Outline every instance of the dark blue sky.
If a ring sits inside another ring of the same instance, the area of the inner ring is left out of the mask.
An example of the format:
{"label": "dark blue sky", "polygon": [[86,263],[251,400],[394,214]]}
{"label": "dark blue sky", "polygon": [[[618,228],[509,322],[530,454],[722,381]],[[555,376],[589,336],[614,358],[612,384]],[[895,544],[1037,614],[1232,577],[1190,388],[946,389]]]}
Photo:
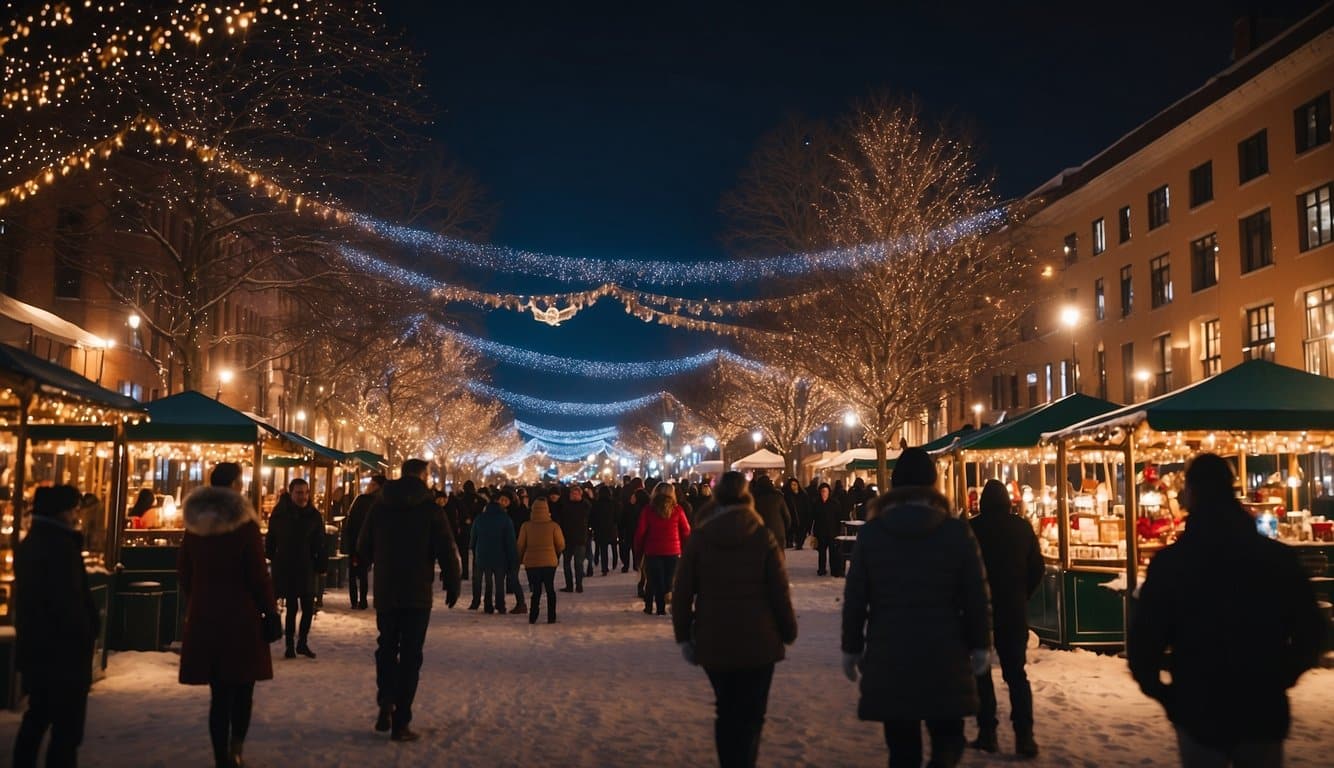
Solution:
{"label": "dark blue sky", "polygon": [[[929,111],[971,124],[981,166],[995,173],[1001,194],[1021,196],[1064,169],[1086,159],[1229,64],[1234,18],[1250,9],[1293,20],[1319,4],[1313,0],[1089,3],[1077,2],[976,3],[929,2],[605,3],[504,2],[443,3],[424,11],[420,2],[384,0],[390,23],[406,26],[412,45],[427,53],[427,85],[443,110],[438,136],[489,189],[501,211],[493,242],[565,255],[692,260],[721,257],[719,198],[731,186],[757,138],[790,113],[830,118],[873,90],[917,96]],[[573,357],[633,360],[663,358],[717,346],[715,338],[644,325],[606,301],[556,330],[505,311],[470,320],[495,340]],[[538,396],[583,400],[616,399],[660,389],[662,382],[605,382],[568,379],[501,366],[494,372],[497,384]],[[562,290],[526,281],[509,285],[513,290]],[[530,415],[538,423],[569,423]],[[503,275],[487,287],[507,286]]]}

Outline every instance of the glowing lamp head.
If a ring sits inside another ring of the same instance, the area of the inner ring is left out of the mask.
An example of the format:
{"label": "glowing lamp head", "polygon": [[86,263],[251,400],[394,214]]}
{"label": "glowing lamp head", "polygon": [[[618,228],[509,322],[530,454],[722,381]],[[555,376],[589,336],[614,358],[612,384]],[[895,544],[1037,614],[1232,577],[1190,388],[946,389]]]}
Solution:
{"label": "glowing lamp head", "polygon": [[763,440],[763,433],[759,430],[755,430],[752,434],[752,439],[758,446]]}
{"label": "glowing lamp head", "polygon": [[295,415],[295,419],[299,422],[305,422],[307,415],[304,410],[298,410]]}
{"label": "glowing lamp head", "polygon": [[1070,306],[1066,306],[1061,309],[1060,316],[1060,322],[1067,328],[1073,329],[1080,323],[1080,312],[1076,307]]}
{"label": "glowing lamp head", "polygon": [[428,462],[434,461],[435,456],[434,451],[426,450],[423,455],[423,459]]}
{"label": "glowing lamp head", "polygon": [[234,372],[230,369],[221,369],[218,375],[219,381],[223,384],[230,384],[234,379]]}
{"label": "glowing lamp head", "polygon": [[972,405],[972,410],[975,415],[980,415],[983,411],[983,405],[980,403],[976,403]]}
{"label": "glowing lamp head", "polygon": [[1149,371],[1144,369],[1141,369],[1135,372],[1135,379],[1142,383],[1146,383],[1151,380],[1151,375]]}
{"label": "glowing lamp head", "polygon": [[857,414],[852,409],[846,411],[843,417],[843,423],[848,427],[852,427],[856,425],[858,421]]}
{"label": "glowing lamp head", "polygon": [[711,451],[715,449],[717,445],[716,439],[710,436],[704,437],[704,444],[707,450]]}
{"label": "glowing lamp head", "polygon": [[675,422],[668,420],[664,420],[662,423],[662,429],[665,436],[670,437],[674,430]]}
{"label": "glowing lamp head", "polygon": [[131,313],[127,319],[127,323],[132,330],[136,330],[140,327],[141,321],[141,317],[136,313]]}

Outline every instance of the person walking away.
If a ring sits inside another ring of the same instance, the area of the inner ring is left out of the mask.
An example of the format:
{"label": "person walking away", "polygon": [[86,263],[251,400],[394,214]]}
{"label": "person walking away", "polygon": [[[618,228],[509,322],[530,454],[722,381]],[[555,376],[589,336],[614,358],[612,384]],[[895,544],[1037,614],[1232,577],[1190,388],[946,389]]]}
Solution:
{"label": "person walking away", "polygon": [[[517,540],[517,532],[530,515],[526,506],[516,513],[517,504],[514,494],[509,488],[498,491],[496,500],[511,522],[511,532]],[[517,556],[509,558],[509,570],[506,575],[505,584],[506,592],[515,595],[516,603],[511,613],[516,614],[522,614],[527,612],[525,597],[518,575],[519,567]]]}
{"label": "person walking away", "polygon": [[409,727],[423,659],[423,648],[433,601],[432,584],[437,563],[446,595],[446,606],[453,609],[461,591],[461,562],[442,508],[436,506],[427,481],[430,466],[421,459],[407,459],[402,465],[400,478],[386,483],[380,501],[373,507],[359,538],[358,551],[363,561],[375,570],[373,599],[378,633],[376,654],[376,701],[379,711],[375,725],[376,732],[391,731],[391,741],[406,742],[418,740],[419,735]]}
{"label": "person walking away", "polygon": [[639,516],[638,528],[635,535],[636,549],[642,552],[644,557],[643,566],[647,579],[644,597],[646,614],[653,614],[655,605],[657,615],[666,615],[665,607],[666,595],[672,584],[675,568],[691,530],[683,509],[676,503],[674,487],[668,482],[659,482],[655,487],[649,505]]}
{"label": "person walking away", "polygon": [[473,523],[470,542],[482,583],[485,613],[505,615],[506,580],[512,563],[517,565],[516,538],[511,521],[500,503],[492,502],[486,505],[482,513]]}
{"label": "person walking away", "polygon": [[588,533],[591,504],[583,496],[583,490],[577,483],[569,488],[568,497],[562,505],[558,521],[565,541],[563,560],[564,586],[560,591],[582,593],[585,563],[587,556]]}
{"label": "person walking away", "polygon": [[[1162,704],[1177,733],[1181,764],[1187,768],[1210,766],[1280,766],[1291,721],[1287,691],[1318,660],[1324,629],[1310,582],[1292,549],[1258,533],[1252,518],[1235,497],[1233,472],[1225,459],[1206,452],[1195,457],[1186,468],[1182,505],[1189,511],[1184,534],[1152,559],[1130,624],[1127,648],[1130,671],[1144,693]],[[1170,668],[1171,683],[1163,683],[1161,669]]]}
{"label": "person walking away", "polygon": [[554,585],[555,573],[559,558],[565,547],[564,537],[560,528],[551,518],[548,502],[543,498],[535,496],[531,509],[531,519],[523,525],[518,534],[517,555],[527,574],[531,596],[529,615],[529,624],[535,624],[540,611],[540,604],[543,590],[547,598],[547,624],[557,623],[556,613],[557,597]]}
{"label": "person walking away", "polygon": [[472,480],[466,480],[463,486],[463,491],[450,502],[455,508],[455,513],[452,517],[455,521],[457,528],[454,532],[457,541],[463,543],[460,554],[461,558],[462,578],[468,578],[470,573],[469,566],[469,549],[466,544],[471,540],[471,527],[475,519],[481,512],[484,506],[484,499],[476,492],[476,487]]}
{"label": "person walking away", "polygon": [[899,456],[892,475],[892,490],[870,502],[871,512],[857,539],[845,585],[842,624],[843,669],[849,680],[856,681],[861,671],[859,719],[882,722],[891,768],[922,765],[921,725],[924,719],[931,738],[931,766],[957,766],[965,749],[963,717],[977,712],[978,704],[975,676],[988,669],[991,640],[988,593],[980,554],[967,522],[951,517],[947,500],[935,489],[936,471],[934,460],[919,448],[908,448]]}
{"label": "person walking away", "polygon": [[200,487],[186,497],[183,509],[185,531],[178,559],[179,584],[187,606],[180,656],[179,683],[210,686],[209,733],[217,766],[239,766],[250,722],[255,682],[273,679],[269,645],[264,636],[262,619],[267,613],[276,619],[277,609],[270,577],[265,565],[257,514],[241,492],[241,467],[234,463],[219,463],[213,468],[208,486]]}
{"label": "person walking away", "polygon": [[784,500],[790,514],[791,522],[787,532],[787,546],[798,550],[802,549],[812,523],[811,518],[812,512],[809,498],[805,494],[798,479],[790,476],[785,482],[783,492]]}
{"label": "person walking away", "polygon": [[51,733],[46,760],[48,766],[75,766],[84,730],[95,640],[100,628],[99,615],[90,591],[82,556],[83,536],[77,531],[80,496],[74,486],[62,485],[35,489],[29,532],[17,548],[14,563],[16,582],[15,599],[16,663],[28,702],[13,748],[13,764],[19,768],[35,768],[42,741],[49,729]]}
{"label": "person walking away", "polygon": [[621,572],[626,573],[632,567],[637,568],[638,553],[633,551],[635,533],[637,529],[639,514],[647,503],[647,495],[643,493],[642,480],[635,478],[623,493],[626,500],[622,503],[621,513],[618,519],[618,536],[620,543]]}
{"label": "person walking away", "polygon": [[618,547],[617,536],[617,506],[612,497],[611,487],[603,483],[598,489],[597,499],[593,504],[590,519],[590,526],[593,532],[595,546],[599,553],[602,575],[607,576],[609,572],[617,566]]}
{"label": "person walking away", "polygon": [[816,540],[816,547],[818,554],[817,575],[822,576],[831,571],[834,577],[842,577],[844,573],[844,561],[842,553],[838,549],[837,538],[839,534],[844,512],[843,506],[832,496],[832,490],[826,482],[819,485],[818,496],[812,507],[812,530]]}
{"label": "person walking away", "polygon": [[369,480],[365,491],[354,499],[343,526],[340,544],[341,551],[349,557],[349,593],[352,609],[365,610],[368,606],[368,570],[357,552],[356,544],[369,511],[379,499],[386,480],[383,475],[374,475]]}
{"label": "person walking away", "polygon": [[760,475],[755,478],[751,488],[756,510],[764,521],[766,526],[780,543],[786,542],[788,529],[791,525],[791,515],[782,494],[773,484],[771,479],[766,475]]}
{"label": "person walking away", "polygon": [[703,666],[716,696],[715,744],[721,768],[753,768],[757,763],[759,745],[775,664],[784,658],[784,646],[793,644],[797,636],[797,625],[780,546],[753,508],[744,474],[729,471],[721,478],[712,514],[699,520],[683,551],[673,589],[672,610],[674,636],[687,662]]}
{"label": "person walking away", "polygon": [[[993,479],[987,481],[982,490],[980,514],[969,522],[982,554],[991,598],[995,648],[1009,693],[1016,754],[1026,758],[1036,757],[1039,751],[1034,736],[1032,691],[1025,670],[1028,634],[1027,609],[1029,599],[1040,583],[1045,569],[1035,531],[1026,520],[1012,512],[1010,495],[1002,482]],[[988,752],[997,752],[997,700],[990,668],[976,678],[979,696],[978,736],[969,746]]]}
{"label": "person walking away", "polygon": [[[285,638],[286,642],[285,658],[295,658],[298,654],[313,659],[317,656],[310,648],[308,642],[314,611],[314,599],[318,584],[317,575],[326,572],[323,517],[310,503],[310,486],[304,479],[296,478],[289,483],[287,495],[279,501],[270,517],[266,545],[266,553],[272,565],[275,592],[286,602]],[[299,605],[301,615],[298,632],[296,614]]]}

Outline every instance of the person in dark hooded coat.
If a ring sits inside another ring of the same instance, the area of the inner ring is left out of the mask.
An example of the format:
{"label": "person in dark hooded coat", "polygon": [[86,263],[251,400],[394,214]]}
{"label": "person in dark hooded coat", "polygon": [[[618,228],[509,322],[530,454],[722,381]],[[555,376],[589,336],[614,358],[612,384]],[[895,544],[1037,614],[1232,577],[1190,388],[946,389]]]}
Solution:
{"label": "person in dark hooded coat", "polygon": [[981,556],[967,522],[951,517],[948,502],[935,488],[936,463],[921,448],[909,448],[899,456],[892,477],[893,490],[872,501],[869,519],[858,535],[845,585],[842,630],[844,675],[855,682],[861,671],[859,718],[882,722],[891,766],[922,765],[921,723],[924,719],[931,737],[931,765],[957,766],[965,748],[963,718],[978,711],[975,676],[988,668],[991,633],[988,593]]}
{"label": "person in dark hooded coat", "polygon": [[810,500],[804,492],[797,477],[789,477],[785,482],[783,490],[784,499],[790,514],[791,524],[788,529],[786,545],[790,548],[802,550],[811,525],[811,513]]}
{"label": "person in dark hooded coat", "polygon": [[754,479],[751,488],[755,509],[764,521],[766,526],[781,545],[787,541],[787,530],[792,524],[791,514],[781,492],[773,484],[772,480],[766,475],[759,475]]}
{"label": "person in dark hooded coat", "polygon": [[843,556],[838,549],[837,538],[840,534],[844,511],[843,507],[832,495],[832,490],[826,482],[819,486],[817,497],[812,506],[813,529],[818,553],[817,575],[822,576],[831,570],[834,577],[844,577],[844,563]]}
{"label": "person in dark hooded coat", "polygon": [[361,529],[370,510],[379,498],[381,490],[388,480],[382,475],[375,475],[370,478],[365,491],[354,499],[343,525],[340,544],[340,549],[349,559],[349,592],[352,609],[364,610],[368,607],[369,591],[369,573],[356,551],[356,545]]}
{"label": "person in dark hooded coat", "polygon": [[617,505],[613,499],[610,487],[604,483],[598,489],[597,498],[593,504],[589,522],[594,536],[594,545],[597,549],[601,565],[601,572],[604,577],[617,565],[618,543]]}
{"label": "person in dark hooded coat", "polygon": [[[296,477],[289,485],[287,494],[279,501],[270,517],[266,541],[266,554],[271,562],[275,593],[286,602],[285,638],[286,642],[285,658],[293,658],[299,654],[313,659],[316,655],[307,644],[314,612],[314,600],[318,587],[318,575],[326,571],[327,561],[324,543],[324,522],[319,512],[310,503],[311,488],[306,480]],[[296,616],[298,605],[300,609],[300,623],[298,632]]]}

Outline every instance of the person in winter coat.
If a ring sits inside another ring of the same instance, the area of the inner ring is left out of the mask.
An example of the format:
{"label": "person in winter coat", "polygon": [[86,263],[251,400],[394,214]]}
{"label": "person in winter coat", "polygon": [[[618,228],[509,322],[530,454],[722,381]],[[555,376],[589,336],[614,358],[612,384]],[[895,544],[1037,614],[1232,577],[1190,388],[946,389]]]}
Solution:
{"label": "person in winter coat", "polygon": [[844,577],[844,556],[839,552],[836,537],[840,535],[844,509],[832,496],[832,490],[826,482],[819,486],[818,495],[812,506],[812,530],[816,540],[816,546],[818,554],[817,575],[823,576],[831,570],[834,577]]}
{"label": "person in winter coat", "polygon": [[634,535],[638,527],[639,514],[647,504],[648,498],[643,489],[641,479],[635,478],[624,492],[625,498],[618,521],[618,535],[620,543],[621,572],[626,573],[632,566],[637,570],[640,553],[634,551]]}
{"label": "person in winter coat", "polygon": [[[505,586],[507,593],[516,595],[516,604],[511,613],[520,614],[528,612],[525,597],[519,578],[519,563],[516,557],[510,560],[509,570],[505,580]],[[507,488],[497,492],[496,499],[511,521],[512,531],[516,533],[529,518],[529,511],[525,506],[519,515],[515,513],[516,501],[514,493]]]}
{"label": "person in winter coat", "polygon": [[810,502],[809,498],[805,495],[797,478],[791,477],[785,481],[783,492],[784,501],[790,513],[791,523],[787,532],[787,544],[788,548],[802,549],[812,524]]}
{"label": "person in winter coat", "polygon": [[569,490],[568,497],[561,507],[558,521],[564,537],[566,546],[563,557],[564,585],[561,592],[583,592],[582,584],[588,551],[588,531],[591,506],[589,501],[583,497],[583,489],[577,485],[572,485]]}
{"label": "person in winter coat", "polygon": [[218,463],[211,472],[209,485],[196,489],[185,499],[183,511],[185,531],[178,559],[179,582],[186,609],[179,670],[180,684],[210,686],[209,732],[217,766],[239,765],[251,717],[254,684],[273,677],[269,646],[264,637],[262,618],[266,613],[276,617],[277,609],[264,556],[257,514],[241,493],[241,467],[234,463]]}
{"label": "person in winter coat", "polygon": [[[506,580],[512,564],[517,565],[516,538],[512,523],[501,505],[495,501],[487,504],[482,514],[473,522],[470,545],[473,550],[482,583],[485,613],[492,614],[498,612],[502,615],[506,614],[505,604]],[[493,589],[495,597],[493,606]]]}
{"label": "person in winter coat", "polygon": [[[314,610],[314,599],[318,586],[317,576],[326,572],[326,557],[324,545],[324,524],[321,515],[310,503],[310,486],[304,479],[296,478],[289,483],[287,495],[279,501],[270,517],[266,543],[266,556],[271,560],[275,593],[286,602],[285,638],[286,642],[285,658],[294,658],[299,654],[313,659],[317,656],[309,647],[308,641]],[[299,633],[297,629],[296,613],[298,604],[301,612]]]}
{"label": "person in winter coat", "polygon": [[[1040,583],[1045,569],[1035,532],[1027,521],[1012,513],[1010,495],[1001,480],[987,480],[982,490],[980,512],[970,523],[982,555],[991,597],[995,647],[1010,696],[1012,724],[1015,732],[1017,754],[1022,757],[1036,757],[1038,750],[1033,733],[1032,691],[1025,670],[1028,633],[1027,612],[1028,600]],[[996,692],[989,667],[977,680],[979,697],[978,738],[969,745],[988,752],[997,751]]]}
{"label": "person in winter coat", "polygon": [[665,615],[666,594],[671,587],[677,562],[691,531],[683,509],[676,503],[674,487],[670,483],[660,482],[655,488],[649,504],[640,514],[635,537],[635,546],[644,556],[643,568],[647,576],[644,613],[652,615],[655,604],[657,615]]}
{"label": "person in winter coat", "polygon": [[547,501],[539,496],[532,503],[531,518],[519,531],[517,546],[517,556],[526,571],[530,587],[531,597],[529,612],[529,624],[535,624],[540,610],[541,594],[545,591],[548,603],[547,612],[547,624],[556,623],[556,609],[557,601],[554,583],[555,573],[559,558],[565,547],[564,537],[559,526],[551,518]]}
{"label": "person in winter coat", "polygon": [[[464,483],[462,492],[447,503],[453,508],[451,516],[456,528],[453,532],[455,540],[459,542],[471,542],[471,527],[477,516],[480,515],[485,505],[485,501],[477,492],[474,482],[469,480]],[[467,579],[470,573],[469,564],[470,551],[466,544],[460,548],[462,574],[462,578]]]}
{"label": "person in winter coat", "polygon": [[787,541],[787,531],[792,523],[790,512],[781,492],[777,489],[766,475],[758,475],[752,484],[751,490],[756,510],[780,544]]}
{"label": "person in winter coat", "polygon": [[703,666],[716,696],[715,744],[721,768],[752,768],[757,762],[759,745],[775,663],[784,658],[784,646],[793,644],[798,632],[781,548],[753,508],[744,474],[729,471],[720,480],[713,514],[699,520],[685,547],[676,575],[672,602],[673,634],[687,662]]}
{"label": "person in winter coat", "polygon": [[[1309,580],[1291,548],[1259,534],[1251,517],[1235,498],[1233,472],[1224,458],[1208,453],[1196,456],[1186,468],[1183,506],[1189,511],[1184,534],[1152,559],[1129,630],[1127,650],[1131,673],[1143,692],[1162,704],[1177,733],[1183,766],[1279,765],[1291,720],[1286,691],[1318,660],[1324,628]],[[1162,669],[1170,669],[1171,684],[1162,682]]]}
{"label": "person in winter coat", "polygon": [[83,537],[78,531],[76,512],[81,497],[73,486],[63,485],[35,489],[29,533],[18,546],[14,561],[16,584],[15,622],[17,667],[29,702],[15,740],[12,763],[19,768],[36,768],[39,749],[48,729],[52,732],[47,751],[47,766],[74,766],[83,737],[94,645],[100,626],[99,613],[92,598],[82,557]]}
{"label": "person in winter coat", "polygon": [[991,634],[988,593],[980,553],[967,522],[951,517],[947,500],[935,490],[936,472],[934,460],[919,448],[908,448],[899,456],[892,477],[893,490],[872,501],[870,518],[858,535],[845,585],[842,636],[844,674],[854,682],[862,672],[858,718],[882,722],[891,766],[920,766],[922,762],[921,724],[924,719],[931,738],[931,765],[957,766],[965,748],[963,718],[977,711],[978,703],[975,676],[988,669]]}
{"label": "person in winter coat", "polygon": [[352,608],[363,610],[368,607],[369,590],[368,569],[361,561],[356,549],[356,543],[369,511],[379,499],[382,488],[387,481],[383,475],[375,475],[370,478],[365,491],[354,499],[343,525],[340,544],[341,551],[349,557],[349,592]]}
{"label": "person in winter coat", "polygon": [[599,553],[602,575],[606,576],[617,564],[618,543],[617,538],[617,505],[613,499],[610,487],[605,484],[599,487],[597,499],[593,504],[590,519],[590,527],[593,532],[595,545]]}
{"label": "person in winter coat", "polygon": [[363,561],[375,568],[374,599],[378,637],[375,657],[378,715],[374,728],[379,732],[390,731],[392,741],[404,742],[417,740],[420,736],[409,728],[423,658],[422,653],[433,601],[432,584],[437,562],[449,609],[457,603],[461,587],[460,558],[443,510],[435,505],[432,490],[426,485],[430,466],[421,459],[409,459],[402,464],[400,478],[387,483],[359,536],[358,551]]}

